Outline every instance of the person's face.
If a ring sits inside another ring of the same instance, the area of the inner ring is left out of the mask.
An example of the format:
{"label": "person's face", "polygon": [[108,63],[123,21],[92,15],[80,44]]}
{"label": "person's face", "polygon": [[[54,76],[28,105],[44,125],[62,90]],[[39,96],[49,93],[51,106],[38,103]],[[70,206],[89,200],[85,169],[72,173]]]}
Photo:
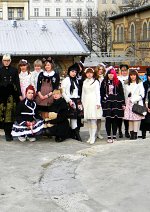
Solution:
{"label": "person's face", "polygon": [[26,72],[27,70],[27,65],[25,64],[23,64],[20,66],[21,72]]}
{"label": "person's face", "polygon": [[4,66],[7,67],[10,65],[11,61],[12,60],[2,60]]}
{"label": "person's face", "polygon": [[69,74],[71,77],[76,77],[77,71],[75,70],[71,70]]}
{"label": "person's face", "polygon": [[149,82],[150,80],[150,76],[148,74],[147,78]]}
{"label": "person's face", "polygon": [[37,65],[35,65],[34,68],[35,71],[39,72],[41,70],[41,66]]}
{"label": "person's face", "polygon": [[53,93],[53,98],[56,100],[61,98],[62,95],[59,93],[55,93],[54,95]]}
{"label": "person's face", "polygon": [[45,66],[45,70],[49,72],[52,70],[52,64],[49,62],[47,62]]}
{"label": "person's face", "polygon": [[98,71],[98,75],[102,75],[103,73],[103,67],[99,67]]}
{"label": "person's face", "polygon": [[122,77],[123,76],[127,76],[128,75],[128,71],[126,67],[122,67],[121,70]]}
{"label": "person's face", "polygon": [[86,75],[87,78],[90,79],[93,77],[94,73],[92,72],[87,72]]}
{"label": "person's face", "polygon": [[34,94],[33,90],[28,90],[26,94],[26,96],[29,100],[33,100],[34,96]]}
{"label": "person's face", "polygon": [[136,76],[137,75],[134,74],[130,75],[130,77],[132,82],[136,81]]}
{"label": "person's face", "polygon": [[114,76],[114,74],[110,73],[108,75],[109,80],[113,80]]}

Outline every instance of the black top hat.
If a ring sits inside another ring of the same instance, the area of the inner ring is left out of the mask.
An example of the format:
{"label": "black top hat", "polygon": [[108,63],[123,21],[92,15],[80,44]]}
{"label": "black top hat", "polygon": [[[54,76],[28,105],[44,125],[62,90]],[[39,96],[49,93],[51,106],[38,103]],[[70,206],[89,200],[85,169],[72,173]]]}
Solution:
{"label": "black top hat", "polygon": [[74,64],[68,68],[68,76],[70,72],[71,71],[73,70],[79,72],[80,71],[79,67],[77,63]]}

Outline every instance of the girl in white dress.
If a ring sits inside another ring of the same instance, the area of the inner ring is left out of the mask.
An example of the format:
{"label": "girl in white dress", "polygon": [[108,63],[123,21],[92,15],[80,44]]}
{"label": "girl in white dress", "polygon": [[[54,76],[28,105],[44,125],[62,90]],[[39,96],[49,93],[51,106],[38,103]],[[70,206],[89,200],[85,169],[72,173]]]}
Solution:
{"label": "girl in white dress", "polygon": [[27,60],[22,59],[19,61],[18,68],[20,83],[20,85],[23,98],[24,100],[26,96],[26,89],[31,83],[31,76],[29,62],[28,64]]}
{"label": "girl in white dress", "polygon": [[84,111],[84,119],[86,119],[87,120],[89,132],[90,136],[87,142],[88,143],[93,144],[95,143],[97,127],[97,119],[101,119],[102,117],[102,111],[100,103],[100,85],[98,79],[97,81],[96,71],[93,70],[95,69],[90,68],[86,68],[85,71],[86,78],[84,82],[83,81],[82,96],[81,100],[83,105]]}
{"label": "girl in white dress", "polygon": [[[98,75],[98,78],[100,85],[101,88],[101,84],[104,78],[106,72],[105,68],[102,64],[98,64],[95,69]],[[97,136],[99,139],[103,139],[103,136],[101,134],[101,119],[98,119],[97,122]]]}

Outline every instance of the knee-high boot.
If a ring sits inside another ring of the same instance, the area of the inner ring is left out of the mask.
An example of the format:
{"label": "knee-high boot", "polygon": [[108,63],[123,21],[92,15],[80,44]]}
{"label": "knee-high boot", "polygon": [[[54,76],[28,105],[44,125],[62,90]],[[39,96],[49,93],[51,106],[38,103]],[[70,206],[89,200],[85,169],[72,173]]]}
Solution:
{"label": "knee-high boot", "polygon": [[81,136],[80,136],[78,127],[73,130],[75,135],[75,139],[82,142]]}

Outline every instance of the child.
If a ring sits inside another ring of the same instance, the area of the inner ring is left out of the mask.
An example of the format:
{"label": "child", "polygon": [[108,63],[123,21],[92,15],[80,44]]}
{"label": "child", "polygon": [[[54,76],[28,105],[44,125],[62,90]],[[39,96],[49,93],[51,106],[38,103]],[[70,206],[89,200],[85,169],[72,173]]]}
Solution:
{"label": "child", "polygon": [[50,107],[49,111],[52,111],[48,113],[47,125],[51,124],[52,126],[49,127],[49,132],[48,134],[52,136],[56,136],[55,139],[56,142],[61,142],[65,140],[67,138],[69,138],[70,134],[70,128],[68,119],[67,114],[68,116],[68,106],[66,102],[62,97],[62,91],[61,89],[57,89],[53,91],[53,97],[54,101],[53,103]]}
{"label": "child", "polygon": [[[108,140],[106,141],[109,143],[113,143],[115,140],[116,142],[117,124],[118,118],[123,118],[124,116],[124,108],[125,102],[123,89],[122,84],[118,79],[117,76],[115,69],[110,69],[107,73],[102,82],[101,87],[101,99],[103,111],[103,115],[106,119],[105,125],[106,129],[107,135]],[[111,129],[113,134],[111,138]]]}
{"label": "child", "polygon": [[37,83],[39,74],[43,71],[42,68],[42,61],[38,59],[34,62],[34,70],[35,71],[31,72],[31,85],[33,85],[35,89],[36,92],[37,90]]}
{"label": "child", "polygon": [[77,123],[77,121],[78,117],[82,118],[82,112],[81,100],[80,98],[81,92],[78,80],[77,78],[78,68],[76,64],[74,64],[68,68],[68,76],[63,80],[61,84],[62,90],[63,91],[62,94],[67,103],[69,103],[70,108],[69,109],[69,113],[68,117],[70,118],[70,123],[72,131],[76,140],[82,141],[82,140],[79,133],[79,129]]}
{"label": "child", "polygon": [[86,78],[84,82],[83,81],[82,98],[82,102],[84,110],[84,119],[86,119],[88,123],[89,132],[90,136],[88,140],[87,139],[87,143],[93,144],[95,143],[97,127],[97,119],[101,119],[102,115],[102,111],[100,103],[100,85],[98,79],[97,81],[96,71],[93,70],[95,69],[90,68],[86,68],[85,71]]}
{"label": "child", "polygon": [[[106,72],[105,68],[102,64],[98,64],[100,65],[97,65],[95,69],[97,73],[99,82],[100,84],[100,88],[101,86],[101,84],[104,78]],[[97,136],[99,139],[103,139],[103,136],[101,134],[101,119],[98,119],[97,122]]]}
{"label": "child", "polygon": [[18,68],[20,83],[20,84],[23,100],[25,97],[26,88],[31,84],[31,76],[29,62],[28,64],[27,60],[22,59],[19,61]]}
{"label": "child", "polygon": [[144,91],[144,89],[143,84],[138,75],[138,74],[137,70],[132,70],[132,68],[129,72],[129,75],[128,80],[125,84],[124,88],[125,94],[126,107],[125,108],[124,119],[129,121],[130,139],[132,140],[137,139],[137,133],[139,129],[139,126],[140,122],[143,118],[143,117],[132,112],[132,110],[133,104],[138,102],[139,105],[143,105]]}
{"label": "child", "polygon": [[19,141],[23,142],[27,139],[32,142],[36,140],[36,138],[34,137],[36,133],[38,133],[43,127],[44,126],[43,121],[37,112],[36,103],[33,101],[35,94],[34,86],[30,85],[26,88],[26,98],[18,104],[16,112],[16,121],[13,125],[12,132],[12,136],[17,136],[19,140]]}

